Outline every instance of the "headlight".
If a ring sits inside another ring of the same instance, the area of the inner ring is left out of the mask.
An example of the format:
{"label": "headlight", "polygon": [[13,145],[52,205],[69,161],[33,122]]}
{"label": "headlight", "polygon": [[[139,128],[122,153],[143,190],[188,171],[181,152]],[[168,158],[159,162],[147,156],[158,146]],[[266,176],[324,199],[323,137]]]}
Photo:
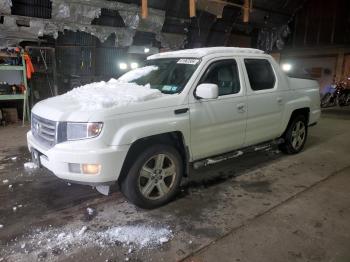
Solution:
{"label": "headlight", "polygon": [[101,132],[102,131],[103,123],[82,123],[68,122],[67,125],[67,140],[77,140],[90,138],[97,137]]}

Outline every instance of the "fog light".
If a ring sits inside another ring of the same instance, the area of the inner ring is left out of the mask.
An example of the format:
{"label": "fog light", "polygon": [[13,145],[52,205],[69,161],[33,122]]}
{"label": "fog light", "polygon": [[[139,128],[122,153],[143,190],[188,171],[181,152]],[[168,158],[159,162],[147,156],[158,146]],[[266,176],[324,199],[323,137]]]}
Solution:
{"label": "fog light", "polygon": [[81,167],[82,173],[87,174],[96,174],[100,173],[101,167],[101,165],[99,164],[82,164]]}

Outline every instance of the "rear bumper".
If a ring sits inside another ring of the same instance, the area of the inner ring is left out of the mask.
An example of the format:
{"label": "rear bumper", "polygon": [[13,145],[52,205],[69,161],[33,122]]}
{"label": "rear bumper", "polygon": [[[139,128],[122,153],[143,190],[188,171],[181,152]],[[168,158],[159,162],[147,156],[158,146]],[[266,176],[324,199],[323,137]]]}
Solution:
{"label": "rear bumper", "polygon": [[[84,148],[80,150],[74,146],[74,142],[67,142],[60,144],[48,149],[43,147],[32,135],[31,130],[27,134],[27,139],[29,151],[36,150],[40,152],[40,160],[42,165],[54,173],[58,177],[62,179],[77,183],[92,185],[104,184],[113,182],[117,180],[120,174],[121,169],[128,151],[129,147],[128,145],[122,146],[110,146],[102,148],[96,148],[92,147],[89,149]],[[69,168],[69,163],[74,164],[101,164],[101,169],[99,173],[95,175],[71,172]]]}

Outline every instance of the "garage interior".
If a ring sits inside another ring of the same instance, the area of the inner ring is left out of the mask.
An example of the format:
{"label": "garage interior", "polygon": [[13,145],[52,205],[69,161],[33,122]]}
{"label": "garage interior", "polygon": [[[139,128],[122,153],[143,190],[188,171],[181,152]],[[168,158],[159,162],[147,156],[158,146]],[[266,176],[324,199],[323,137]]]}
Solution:
{"label": "garage interior", "polygon": [[[242,261],[327,261],[346,262],[350,260],[350,107],[350,0],[323,1],[311,0],[110,0],[0,0],[0,202],[0,261]],[[31,169],[24,165],[32,160],[27,146],[26,134],[30,129],[30,110],[37,102],[59,95],[86,84],[117,78],[129,70],[142,66],[147,56],[167,51],[214,46],[257,48],[272,56],[289,76],[316,80],[319,84],[322,110],[321,118],[317,125],[310,128],[305,148],[300,154],[284,156],[275,145],[209,166],[190,170],[188,176],[183,179],[179,195],[171,203],[153,210],[140,209],[128,202],[116,187],[109,196],[103,196],[88,186],[64,182],[44,169]]]}

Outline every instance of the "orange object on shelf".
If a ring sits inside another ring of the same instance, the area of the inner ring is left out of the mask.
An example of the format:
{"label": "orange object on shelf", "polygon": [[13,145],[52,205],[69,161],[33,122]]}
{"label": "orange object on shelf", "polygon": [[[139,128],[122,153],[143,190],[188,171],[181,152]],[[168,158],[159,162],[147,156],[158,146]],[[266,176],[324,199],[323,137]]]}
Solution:
{"label": "orange object on shelf", "polygon": [[32,64],[30,56],[25,51],[24,56],[24,57],[26,65],[26,71],[27,79],[31,79],[32,74],[35,72],[33,64]]}
{"label": "orange object on shelf", "polygon": [[21,94],[24,94],[24,92],[26,89],[24,85],[25,84],[21,84],[18,86]]}

